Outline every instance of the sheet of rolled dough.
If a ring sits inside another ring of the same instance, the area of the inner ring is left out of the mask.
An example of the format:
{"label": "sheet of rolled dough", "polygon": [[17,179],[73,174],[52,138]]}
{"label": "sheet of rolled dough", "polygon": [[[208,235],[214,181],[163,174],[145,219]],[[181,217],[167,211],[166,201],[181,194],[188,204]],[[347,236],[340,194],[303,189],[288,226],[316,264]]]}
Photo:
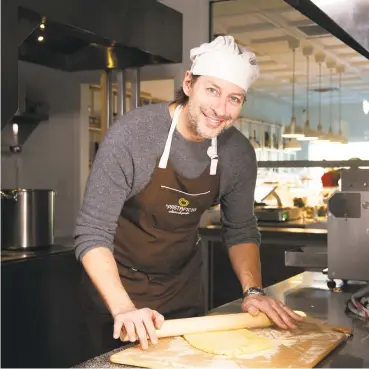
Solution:
{"label": "sheet of rolled dough", "polygon": [[238,330],[222,331],[208,332],[188,334],[184,335],[184,339],[192,346],[202,351],[213,354],[219,355],[236,356],[256,353],[257,352],[272,349],[275,345],[269,340],[259,336],[252,332],[246,329],[236,329]]}

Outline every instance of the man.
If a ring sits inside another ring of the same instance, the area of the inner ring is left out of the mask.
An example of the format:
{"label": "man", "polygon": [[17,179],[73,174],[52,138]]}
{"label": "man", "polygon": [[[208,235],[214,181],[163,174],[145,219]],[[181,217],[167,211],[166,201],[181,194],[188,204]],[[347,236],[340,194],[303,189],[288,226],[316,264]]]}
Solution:
{"label": "man", "polygon": [[183,85],[174,102],[144,106],[129,112],[112,126],[102,142],[91,170],[82,207],[77,220],[76,233],[76,254],[86,272],[83,282],[86,317],[90,319],[91,338],[96,354],[114,348],[122,328],[126,331],[131,341],[139,339],[143,349],[148,348],[148,338],[154,344],[158,341],[154,330],[160,328],[164,319],[196,316],[203,314],[201,272],[201,250],[197,230],[201,215],[213,204],[220,203],[224,234],[224,242],[229,251],[229,258],[244,290],[243,311],[256,315],[261,310],[283,328],[294,328],[293,319],[300,320],[299,316],[282,304],[264,295],[261,284],[259,257],[260,236],[253,211],[254,193],[257,171],[255,153],[249,141],[232,125],[239,116],[249,87],[257,78],[259,73],[254,53],[236,44],[232,36],[222,36],[191,51],[192,67],[184,76]]}

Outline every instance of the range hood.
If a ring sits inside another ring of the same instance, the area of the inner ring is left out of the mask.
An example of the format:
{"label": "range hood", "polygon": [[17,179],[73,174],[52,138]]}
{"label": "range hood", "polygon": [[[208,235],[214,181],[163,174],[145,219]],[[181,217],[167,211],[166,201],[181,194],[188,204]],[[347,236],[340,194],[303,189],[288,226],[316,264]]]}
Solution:
{"label": "range hood", "polygon": [[329,32],[334,36],[368,59],[369,59],[369,0],[342,0],[338,1],[316,0],[283,0],[317,24]]}
{"label": "range hood", "polygon": [[18,60],[29,62],[69,72],[95,70],[138,68],[148,64],[182,63],[182,14],[154,0],[106,0],[102,1],[92,0],[3,0],[1,16],[2,46],[1,95],[2,109],[2,129],[9,123],[16,122],[25,123],[29,121],[34,123],[43,116],[17,111],[20,104],[18,98]]}

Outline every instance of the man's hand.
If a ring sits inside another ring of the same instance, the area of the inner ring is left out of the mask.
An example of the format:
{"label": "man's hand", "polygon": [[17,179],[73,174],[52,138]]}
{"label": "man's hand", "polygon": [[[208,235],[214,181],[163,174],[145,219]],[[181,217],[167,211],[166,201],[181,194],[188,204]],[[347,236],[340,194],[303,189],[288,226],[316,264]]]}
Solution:
{"label": "man's hand", "polygon": [[148,337],[154,345],[158,342],[155,329],[160,329],[165,318],[159,313],[157,311],[147,308],[139,309],[133,308],[125,311],[119,312],[113,316],[114,320],[114,330],[113,337],[116,339],[120,337],[121,330],[124,328],[130,341],[134,342],[139,339],[142,349],[145,350],[148,348]]}
{"label": "man's hand", "polygon": [[242,310],[249,313],[254,316],[255,316],[261,311],[265,313],[275,324],[281,328],[286,329],[292,329],[296,328],[295,323],[294,325],[293,320],[299,321],[303,321],[305,319],[298,315],[292,310],[288,307],[282,303],[271,298],[263,295],[251,294],[244,299],[242,303]]}

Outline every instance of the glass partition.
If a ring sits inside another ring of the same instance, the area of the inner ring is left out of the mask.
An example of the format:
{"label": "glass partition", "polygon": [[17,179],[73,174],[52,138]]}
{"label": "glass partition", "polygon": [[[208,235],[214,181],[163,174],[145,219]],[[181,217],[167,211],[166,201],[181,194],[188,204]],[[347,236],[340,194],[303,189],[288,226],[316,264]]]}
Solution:
{"label": "glass partition", "polygon": [[260,194],[267,184],[275,186],[274,192],[278,195],[280,202],[278,205],[271,195],[264,200],[264,205],[271,206],[279,206],[283,208],[294,207],[302,208],[304,220],[325,220],[327,213],[327,202],[330,196],[341,188],[341,171],[350,168],[369,168],[369,160],[361,160],[353,157],[349,160],[341,161],[287,161],[283,163],[268,161],[258,163],[258,173],[255,194]]}

